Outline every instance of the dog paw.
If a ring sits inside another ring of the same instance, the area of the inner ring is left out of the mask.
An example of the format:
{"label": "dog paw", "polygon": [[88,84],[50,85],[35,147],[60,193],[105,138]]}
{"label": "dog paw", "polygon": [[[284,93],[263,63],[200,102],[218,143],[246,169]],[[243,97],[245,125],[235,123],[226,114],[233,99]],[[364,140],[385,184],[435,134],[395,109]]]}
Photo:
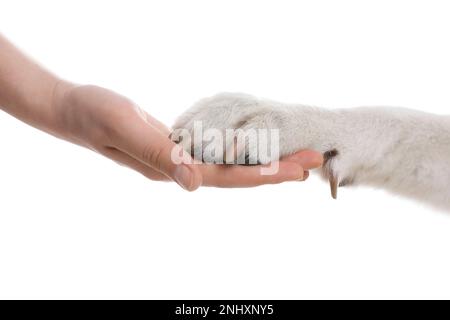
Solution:
{"label": "dog paw", "polygon": [[173,128],[172,138],[177,137],[178,142],[196,159],[208,163],[264,164],[268,163],[290,153],[288,144],[280,136],[280,130],[285,130],[289,116],[285,110],[277,109],[273,106],[265,104],[257,98],[243,94],[232,94],[226,93],[203,99],[179,117]]}
{"label": "dog paw", "polygon": [[180,143],[186,151],[190,152],[195,159],[209,163],[265,164],[303,149],[311,149],[324,153],[324,164],[321,170],[323,177],[329,180],[333,198],[337,197],[337,187],[354,182],[357,172],[357,164],[354,160],[358,158],[352,148],[349,136],[345,134],[347,130],[338,112],[299,105],[289,105],[256,98],[246,94],[223,93],[200,101],[179,117],[173,127],[172,138],[175,142]]}

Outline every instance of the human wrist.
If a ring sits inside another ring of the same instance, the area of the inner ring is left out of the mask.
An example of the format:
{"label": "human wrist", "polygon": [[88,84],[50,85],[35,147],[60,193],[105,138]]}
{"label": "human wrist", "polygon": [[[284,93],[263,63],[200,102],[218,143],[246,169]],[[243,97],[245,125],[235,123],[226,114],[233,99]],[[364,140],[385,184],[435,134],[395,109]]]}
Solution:
{"label": "human wrist", "polygon": [[68,95],[72,90],[78,86],[73,83],[62,79],[56,78],[53,85],[51,99],[49,102],[49,106],[51,111],[51,116],[49,120],[49,127],[53,134],[66,139],[67,133],[67,128],[64,121],[65,117],[64,113],[65,107],[65,101]]}

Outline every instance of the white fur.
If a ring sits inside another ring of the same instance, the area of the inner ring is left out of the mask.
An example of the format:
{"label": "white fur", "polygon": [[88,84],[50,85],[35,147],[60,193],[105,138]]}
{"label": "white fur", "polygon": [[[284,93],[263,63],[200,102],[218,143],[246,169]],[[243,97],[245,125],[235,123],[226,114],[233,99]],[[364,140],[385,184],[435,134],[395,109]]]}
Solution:
{"label": "white fur", "polygon": [[247,128],[278,128],[280,132],[280,151],[281,157],[302,149],[312,149],[323,153],[333,149],[338,150],[338,155],[329,162],[324,170],[325,175],[333,174],[338,180],[384,188],[397,193],[429,202],[442,208],[450,209],[450,117],[435,115],[403,108],[377,107],[370,107],[330,110],[300,105],[285,104],[257,98],[243,94],[222,93],[212,97],[203,99],[179,117],[173,128],[185,128],[191,130],[194,122],[202,119],[204,128],[215,128],[222,129],[242,127]]}

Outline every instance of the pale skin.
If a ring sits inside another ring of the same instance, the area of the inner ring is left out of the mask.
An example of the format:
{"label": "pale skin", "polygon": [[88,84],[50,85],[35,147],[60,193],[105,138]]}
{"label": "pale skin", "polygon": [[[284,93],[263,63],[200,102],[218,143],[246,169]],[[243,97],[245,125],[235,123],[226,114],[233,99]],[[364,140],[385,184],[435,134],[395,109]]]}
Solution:
{"label": "pale skin", "polygon": [[[323,162],[322,154],[311,150],[304,150],[280,160],[278,173],[271,175],[261,175],[260,166],[218,165],[196,164],[189,163],[175,164],[171,159],[172,149],[179,147],[168,138],[170,132],[167,127],[127,98],[107,89],[96,86],[75,84],[59,78],[40,66],[21,52],[4,37],[0,34],[0,109],[29,124],[53,135],[97,152],[140,173],[151,180],[162,181],[174,181],[188,191],[192,191],[201,186],[232,187],[250,187],[266,184],[274,184],[286,181],[304,181],[308,176],[308,170],[320,167]],[[184,154],[185,159],[190,160],[190,155]]]}

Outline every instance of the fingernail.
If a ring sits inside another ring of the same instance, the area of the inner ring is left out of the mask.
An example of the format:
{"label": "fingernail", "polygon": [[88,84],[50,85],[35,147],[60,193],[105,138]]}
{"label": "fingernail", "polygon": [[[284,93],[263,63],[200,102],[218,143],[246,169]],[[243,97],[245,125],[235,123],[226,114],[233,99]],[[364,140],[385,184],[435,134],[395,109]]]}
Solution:
{"label": "fingernail", "polygon": [[304,171],[303,176],[303,177],[302,181],[306,181],[304,180],[308,179],[309,175],[309,171]]}
{"label": "fingernail", "polygon": [[174,180],[183,188],[186,190],[190,191],[190,186],[191,188],[192,184],[193,175],[191,171],[187,166],[183,165],[178,165],[178,166],[175,170],[174,176]]}

